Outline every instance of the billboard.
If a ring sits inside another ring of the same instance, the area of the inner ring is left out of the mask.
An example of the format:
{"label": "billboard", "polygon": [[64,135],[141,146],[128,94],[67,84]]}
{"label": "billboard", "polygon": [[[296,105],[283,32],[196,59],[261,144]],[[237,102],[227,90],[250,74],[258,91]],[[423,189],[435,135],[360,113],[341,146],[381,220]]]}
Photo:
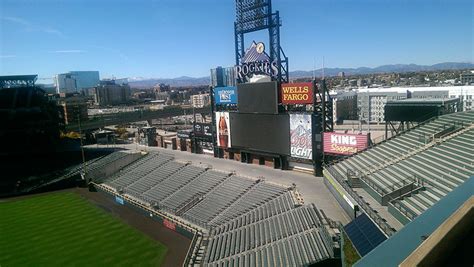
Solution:
{"label": "billboard", "polygon": [[282,104],[309,104],[313,103],[313,86],[311,82],[307,83],[286,83],[281,85],[280,99]]}
{"label": "billboard", "polygon": [[214,89],[214,95],[215,103],[218,104],[237,104],[237,91],[236,87],[231,86],[233,87],[218,87]]}
{"label": "billboard", "polygon": [[216,116],[216,124],[217,146],[223,148],[227,148],[231,147],[231,137],[230,139],[231,134],[230,127],[229,112],[215,112]]}
{"label": "billboard", "polygon": [[323,133],[324,147],[324,153],[344,155],[350,155],[362,150],[366,149],[368,146],[368,134],[352,134],[329,132]]}
{"label": "billboard", "polygon": [[291,156],[293,157],[305,159],[312,159],[312,138],[311,115],[309,114],[290,114],[290,146]]}
{"label": "billboard", "polygon": [[232,147],[237,147],[252,150],[276,154],[283,155],[289,155],[289,140],[289,119],[287,114],[280,114],[276,115],[270,114],[252,114],[230,113],[230,120],[232,127],[232,132],[231,136],[232,142]]}
{"label": "billboard", "polygon": [[253,113],[274,114],[278,114],[278,97],[277,82],[263,82],[259,83],[252,83],[238,84],[237,88],[238,90],[238,109],[240,113]]}
{"label": "billboard", "polygon": [[207,123],[195,123],[193,126],[193,128],[194,136],[199,137],[212,137],[212,129],[211,124]]}

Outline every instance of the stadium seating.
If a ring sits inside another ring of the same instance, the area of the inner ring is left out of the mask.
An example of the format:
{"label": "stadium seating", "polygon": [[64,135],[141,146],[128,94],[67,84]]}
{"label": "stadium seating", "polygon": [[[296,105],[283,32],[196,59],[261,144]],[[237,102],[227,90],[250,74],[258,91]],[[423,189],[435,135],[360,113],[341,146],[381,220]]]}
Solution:
{"label": "stadium seating", "polygon": [[[391,212],[396,211],[411,220],[423,212],[462,183],[474,173],[474,111],[454,113],[441,116],[392,138],[387,141],[326,168],[331,175],[346,179],[351,172],[363,182],[364,189],[383,204],[387,204],[392,207]],[[397,213],[396,217],[400,218]]]}
{"label": "stadium seating", "polygon": [[202,226],[206,226],[212,219],[238,199],[257,183],[257,180],[247,178],[233,175],[231,176],[218,186],[205,195],[202,201],[184,213],[182,217]]}
{"label": "stadium seating", "polygon": [[228,220],[248,211],[278,196],[282,194],[287,190],[282,186],[269,183],[260,182],[248,191],[240,198],[231,205],[224,211],[208,223],[213,226],[221,224],[227,222]]}
{"label": "stadium seating", "polygon": [[[171,175],[177,172],[181,169],[185,167],[185,164],[173,161],[165,161],[160,167],[155,169],[151,172],[141,177],[131,184],[125,188],[125,192],[133,195],[136,197],[142,197],[143,194],[154,187],[158,184],[165,180]],[[158,161],[157,164],[158,164],[164,161]],[[147,198],[144,194],[143,197]]]}
{"label": "stadium seating", "polygon": [[165,207],[174,213],[181,207],[187,203],[188,203],[194,198],[204,195],[226,179],[230,174],[228,173],[220,172],[212,170],[208,170],[200,175],[177,191],[163,200],[160,204]]}
{"label": "stadium seating", "polygon": [[173,157],[164,153],[151,153],[130,164],[120,172],[105,180],[104,184],[115,189],[116,193],[132,197],[134,201],[142,202],[145,206],[176,216],[186,225],[193,224],[203,229],[205,236],[199,237],[193,249],[199,255],[199,263],[205,266],[301,266],[334,257],[334,243],[329,232],[328,220],[320,214],[314,205],[303,206],[296,196],[293,188],[267,182],[262,178],[256,179],[200,167],[189,163],[183,163],[173,160]]}
{"label": "stadium seating", "polygon": [[[151,153],[145,156],[130,164],[126,167],[118,174],[113,176],[112,178],[108,179],[108,184],[113,187],[117,189],[125,187],[129,185],[145,175],[160,167],[164,163],[172,159],[170,156],[162,154],[160,157],[158,153]],[[155,158],[158,162],[154,161]]]}
{"label": "stadium seating", "polygon": [[313,263],[333,256],[332,245],[331,238],[323,223],[323,219],[314,205],[309,205],[291,209],[284,212],[275,214],[263,219],[249,223],[239,224],[245,219],[237,218],[219,227],[212,232],[205,258],[205,263],[210,266],[301,266]]}
{"label": "stadium seating", "polygon": [[182,168],[170,175],[166,178],[158,183],[143,194],[143,197],[149,199],[154,202],[159,203],[168,196],[188,183],[205,171],[206,169],[191,165],[189,165]]}

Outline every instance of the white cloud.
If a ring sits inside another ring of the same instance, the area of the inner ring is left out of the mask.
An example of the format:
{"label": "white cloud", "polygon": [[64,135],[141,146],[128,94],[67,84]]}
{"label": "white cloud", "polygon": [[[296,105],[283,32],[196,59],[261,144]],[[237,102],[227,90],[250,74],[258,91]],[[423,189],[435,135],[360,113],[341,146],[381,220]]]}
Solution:
{"label": "white cloud", "polygon": [[19,17],[13,17],[8,16],[4,17],[0,17],[1,20],[3,20],[18,24],[19,25],[23,26],[26,31],[35,31],[42,32],[59,36],[64,37],[64,36],[62,32],[56,29],[50,27],[46,27],[38,25],[35,24],[29,21]]}
{"label": "white cloud", "polygon": [[81,50],[58,50],[54,51],[50,51],[50,53],[84,53],[87,51]]}

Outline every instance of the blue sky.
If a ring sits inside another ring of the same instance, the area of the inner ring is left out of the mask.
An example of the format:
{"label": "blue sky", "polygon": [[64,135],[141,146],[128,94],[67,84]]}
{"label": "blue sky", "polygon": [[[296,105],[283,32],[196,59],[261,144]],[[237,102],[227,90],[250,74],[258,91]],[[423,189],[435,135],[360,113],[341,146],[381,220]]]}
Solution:
{"label": "blue sky", "polygon": [[[181,76],[201,77],[209,75],[209,69],[218,66],[230,66],[234,64],[234,47],[233,24],[235,17],[234,1],[228,0],[109,0],[0,0],[0,75],[15,74],[36,74],[47,79],[57,73],[75,70],[99,70],[102,77],[154,77],[169,78]],[[273,10],[280,10],[283,26],[281,30],[281,45],[289,58],[290,70],[311,70],[315,64],[318,69],[324,56],[326,67],[373,67],[386,64],[432,64],[449,61],[473,62],[474,32],[473,1],[464,0],[390,0],[273,0]],[[246,41],[267,39],[266,31],[252,34],[246,37]]]}

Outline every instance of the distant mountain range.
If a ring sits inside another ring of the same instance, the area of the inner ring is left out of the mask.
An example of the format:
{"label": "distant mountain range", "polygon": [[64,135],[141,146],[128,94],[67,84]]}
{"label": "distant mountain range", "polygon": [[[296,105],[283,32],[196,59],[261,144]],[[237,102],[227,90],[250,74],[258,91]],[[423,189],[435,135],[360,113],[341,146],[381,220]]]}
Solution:
{"label": "distant mountain range", "polygon": [[[384,65],[373,68],[364,67],[354,68],[325,68],[323,73],[327,76],[335,76],[342,72],[346,75],[361,75],[365,74],[388,73],[395,73],[414,72],[425,71],[448,70],[454,70],[467,69],[474,68],[474,63],[469,63],[446,62],[432,65],[403,64]],[[313,71],[294,71],[289,73],[291,78],[313,77]],[[314,72],[317,77],[322,77],[323,69],[318,69],[314,71]]]}
{"label": "distant mountain range", "polygon": [[[366,74],[389,73],[417,72],[422,71],[451,70],[472,69],[474,68],[474,64],[472,63],[445,62],[432,65],[402,64],[385,65],[372,68],[367,67],[351,68],[325,68],[324,71],[325,76],[335,76],[342,72],[346,75],[361,75]],[[145,78],[139,77],[129,78],[129,83],[132,88],[149,88],[161,83],[168,84],[174,87],[208,85],[210,82],[210,76],[197,78],[191,77],[183,76],[181,77],[168,79],[154,78]],[[313,76],[313,71],[290,71],[290,79],[300,78]],[[318,77],[322,77],[323,69],[315,69],[314,73]]]}
{"label": "distant mountain range", "polygon": [[210,76],[197,78],[191,77],[183,76],[176,78],[145,78],[139,77],[129,78],[129,83],[132,88],[149,88],[161,83],[173,86],[174,87],[190,86],[209,85],[210,83]]}

